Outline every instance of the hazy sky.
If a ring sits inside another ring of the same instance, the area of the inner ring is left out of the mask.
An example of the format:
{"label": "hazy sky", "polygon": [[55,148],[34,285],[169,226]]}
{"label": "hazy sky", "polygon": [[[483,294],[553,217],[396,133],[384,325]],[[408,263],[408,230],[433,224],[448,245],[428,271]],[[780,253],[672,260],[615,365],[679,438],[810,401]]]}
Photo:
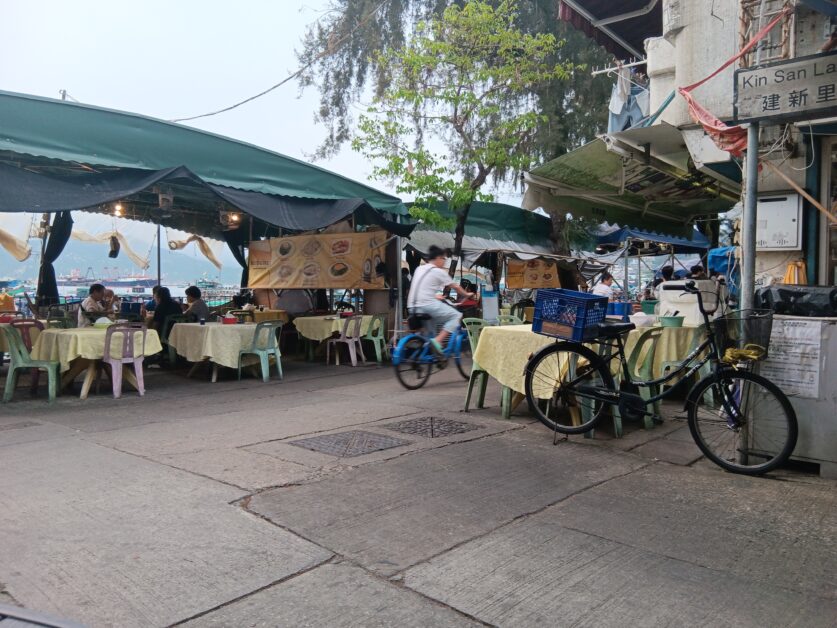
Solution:
{"label": "hazy sky", "polygon": [[[0,0],[0,27],[2,34],[0,61],[0,89],[58,98],[61,88],[81,102],[168,119],[184,117],[218,109],[260,92],[299,68],[295,54],[307,26],[321,17],[328,0],[199,0],[145,0],[133,2],[110,0]],[[297,83],[293,80],[264,97],[228,113],[187,123],[196,127],[259,145],[304,160],[325,134],[312,120],[319,94],[311,89],[300,95]],[[387,191],[386,183],[369,181],[370,166],[348,149],[339,157],[319,165]],[[75,212],[78,228],[97,233],[109,228],[110,220],[103,224],[101,217]],[[23,218],[0,217],[0,225],[18,236],[26,232]],[[140,241],[151,240],[147,225],[119,225]],[[4,251],[0,250],[0,277],[15,261]],[[233,259],[225,255],[225,265]]]}

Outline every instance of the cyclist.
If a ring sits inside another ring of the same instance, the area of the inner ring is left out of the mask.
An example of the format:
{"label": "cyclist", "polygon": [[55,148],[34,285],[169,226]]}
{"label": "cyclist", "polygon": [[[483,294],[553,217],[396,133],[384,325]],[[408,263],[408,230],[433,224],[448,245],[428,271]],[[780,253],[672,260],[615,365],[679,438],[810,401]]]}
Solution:
{"label": "cyclist", "polygon": [[444,250],[432,244],[429,248],[427,263],[418,267],[413,276],[407,301],[408,313],[413,314],[425,314],[430,316],[432,322],[437,326],[441,325],[442,329],[431,342],[433,348],[439,355],[443,354],[443,348],[451,334],[459,328],[462,314],[445,300],[440,292],[449,287],[464,297],[475,297],[474,293],[467,291],[457,284],[454,280],[444,269],[446,254]]}

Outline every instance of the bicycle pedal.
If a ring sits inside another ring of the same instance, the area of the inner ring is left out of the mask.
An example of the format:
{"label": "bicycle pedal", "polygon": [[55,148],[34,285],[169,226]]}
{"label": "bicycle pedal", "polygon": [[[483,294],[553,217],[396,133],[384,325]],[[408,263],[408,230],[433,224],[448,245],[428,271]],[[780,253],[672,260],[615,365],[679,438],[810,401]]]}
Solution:
{"label": "bicycle pedal", "polygon": [[662,424],[664,421],[663,417],[659,415],[651,415],[651,419],[654,424]]}

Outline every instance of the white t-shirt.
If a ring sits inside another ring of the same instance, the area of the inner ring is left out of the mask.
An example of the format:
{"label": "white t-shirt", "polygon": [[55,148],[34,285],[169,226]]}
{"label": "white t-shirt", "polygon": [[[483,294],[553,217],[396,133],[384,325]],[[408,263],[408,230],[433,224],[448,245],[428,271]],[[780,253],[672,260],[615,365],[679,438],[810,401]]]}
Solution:
{"label": "white t-shirt", "polygon": [[591,293],[599,296],[606,297],[609,299],[613,297],[614,290],[613,290],[612,286],[607,285],[602,282],[599,282],[592,288]]}
{"label": "white t-shirt", "polygon": [[99,312],[104,313],[105,309],[101,304],[90,296],[87,296],[82,302],[78,312],[78,327],[84,327],[91,326],[92,324],[84,313],[97,313]]}
{"label": "white t-shirt", "polygon": [[431,264],[425,264],[417,268],[413,276],[407,302],[407,307],[414,307],[436,302],[436,295],[446,287],[454,282],[454,281],[446,271]]}

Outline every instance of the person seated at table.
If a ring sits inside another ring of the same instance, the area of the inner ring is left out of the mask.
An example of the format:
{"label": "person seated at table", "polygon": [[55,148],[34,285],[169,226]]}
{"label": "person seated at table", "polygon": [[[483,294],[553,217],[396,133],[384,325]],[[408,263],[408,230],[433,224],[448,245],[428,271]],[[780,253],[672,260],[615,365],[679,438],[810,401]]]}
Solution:
{"label": "person seated at table", "polygon": [[156,307],[156,303],[155,298],[157,292],[161,286],[155,285],[152,289],[152,298],[145,302],[141,310],[141,315],[145,316],[149,313],[153,313]]}
{"label": "person seated at table", "polygon": [[708,277],[702,265],[695,265],[690,268],[689,278],[696,280],[703,280],[708,278]]}
{"label": "person seated at table", "polygon": [[108,312],[106,306],[103,302],[105,297],[105,288],[103,284],[95,283],[89,287],[89,294],[81,303],[78,312],[78,319],[77,326],[80,328],[92,326],[93,322],[90,318],[95,318],[95,315],[106,316]]}
{"label": "person seated at table", "polygon": [[153,314],[153,318],[149,324],[149,327],[158,331],[161,336],[165,336],[167,331],[164,327],[167,317],[171,315],[182,315],[182,310],[181,305],[172,299],[171,294],[169,289],[165,287],[159,287],[154,297],[155,301],[155,309]]}
{"label": "person seated at table", "polygon": [[674,270],[673,266],[667,265],[660,268],[660,277],[654,280],[654,298],[660,301],[660,293],[662,284],[673,279],[674,275]]}
{"label": "person seated at table", "polygon": [[613,298],[614,294],[614,290],[612,286],[614,282],[613,276],[609,272],[605,271],[601,274],[599,281],[592,288],[591,293],[598,296],[606,297],[609,299]]}
{"label": "person seated at table", "polygon": [[104,306],[108,315],[119,313],[121,306],[121,301],[118,296],[116,296],[113,290],[106,288],[104,292],[103,303]]}
{"label": "person seated at table", "polygon": [[432,244],[428,251],[428,262],[418,267],[414,273],[407,302],[408,310],[411,314],[426,314],[431,316],[431,322],[442,326],[441,330],[431,342],[434,350],[441,354],[448,339],[453,332],[459,329],[462,313],[444,300],[440,293],[448,287],[460,295],[473,298],[475,295],[461,287],[444,269],[446,258],[445,250]]}
{"label": "person seated at table", "polygon": [[209,308],[206,303],[201,299],[201,292],[199,288],[195,286],[190,286],[185,290],[186,300],[187,302],[184,306],[183,314],[189,317],[190,321],[208,320],[210,316]]}

